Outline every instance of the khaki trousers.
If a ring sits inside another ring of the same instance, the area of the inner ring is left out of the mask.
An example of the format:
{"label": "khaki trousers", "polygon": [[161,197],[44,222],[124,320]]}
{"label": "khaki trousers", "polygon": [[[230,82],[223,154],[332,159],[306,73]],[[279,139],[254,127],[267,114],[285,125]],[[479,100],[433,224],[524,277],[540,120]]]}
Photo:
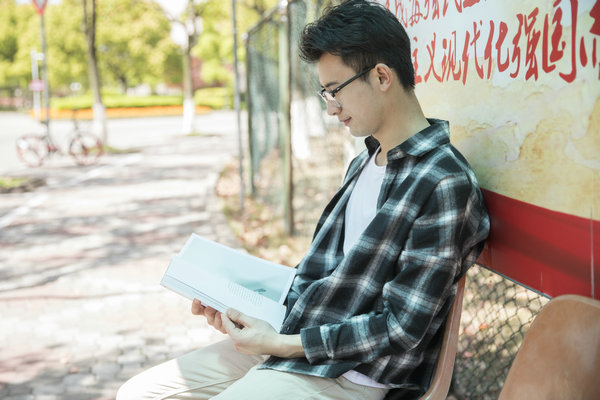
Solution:
{"label": "khaki trousers", "polygon": [[236,351],[229,339],[187,354],[154,367],[133,377],[119,389],[117,400],[207,399],[230,400],[264,400],[336,399],[379,400],[385,397],[387,390],[357,385],[342,377],[334,379],[322,378],[270,370],[259,370],[254,367],[264,360],[264,356],[247,356]]}

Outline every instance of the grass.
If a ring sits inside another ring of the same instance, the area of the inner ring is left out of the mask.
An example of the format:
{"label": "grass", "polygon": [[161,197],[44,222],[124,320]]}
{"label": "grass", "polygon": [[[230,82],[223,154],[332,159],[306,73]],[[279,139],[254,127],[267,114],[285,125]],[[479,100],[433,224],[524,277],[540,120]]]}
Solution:
{"label": "grass", "polygon": [[23,185],[29,181],[29,178],[21,177],[0,177],[0,188],[5,189],[11,189],[19,187]]}
{"label": "grass", "polygon": [[12,177],[0,176],[0,193],[23,192],[33,191],[36,187],[44,185],[46,183],[43,179],[31,177]]}
{"label": "grass", "polygon": [[103,153],[106,154],[116,155],[121,154],[127,154],[136,153],[140,151],[137,149],[130,149],[132,148],[124,149],[116,148],[112,146],[108,145],[104,145],[103,148]]}

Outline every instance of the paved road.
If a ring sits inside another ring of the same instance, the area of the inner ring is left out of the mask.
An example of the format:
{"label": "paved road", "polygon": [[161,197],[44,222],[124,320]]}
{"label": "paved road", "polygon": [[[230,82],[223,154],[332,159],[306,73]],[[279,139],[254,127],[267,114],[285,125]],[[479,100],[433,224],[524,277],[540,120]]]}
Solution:
{"label": "paved road", "polygon": [[[112,399],[120,384],[135,373],[161,361],[222,338],[199,318],[193,318],[189,311],[189,301],[161,287],[158,283],[172,255],[179,250],[192,231],[234,247],[238,245],[227,225],[214,193],[214,186],[220,170],[238,152],[233,113],[214,113],[202,117],[206,135],[189,137],[176,134],[177,128],[144,136],[146,140],[137,153],[105,157],[99,165],[83,168],[74,166],[69,158],[53,160],[40,169],[5,169],[5,173],[15,175],[32,174],[46,179],[47,185],[28,193],[0,194],[0,366],[0,398],[9,400],[26,399],[68,399],[87,400]],[[131,135],[118,136],[123,144],[140,142],[134,135],[142,135],[138,128],[148,122],[121,120],[123,126],[130,124]],[[164,119],[153,119],[150,124],[156,126]]]}

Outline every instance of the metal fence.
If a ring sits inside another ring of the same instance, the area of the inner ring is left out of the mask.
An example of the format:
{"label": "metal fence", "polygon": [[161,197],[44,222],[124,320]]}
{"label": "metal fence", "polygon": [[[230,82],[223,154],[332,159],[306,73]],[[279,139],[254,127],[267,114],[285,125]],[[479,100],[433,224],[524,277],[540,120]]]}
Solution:
{"label": "metal fence", "polygon": [[[299,60],[297,42],[304,25],[318,17],[329,1],[299,0],[291,1],[282,8],[269,14],[247,34],[247,94],[252,192],[264,202],[301,218],[287,217],[297,234],[310,235],[321,209],[340,184],[346,164],[355,153],[354,142],[333,118],[328,118],[321,102],[315,94],[319,86],[315,68]],[[474,266],[468,273],[454,377],[451,392],[455,398],[472,400],[497,398],[511,364],[530,323],[547,299],[482,267]]]}
{"label": "metal fence", "polygon": [[472,400],[480,400],[497,399],[509,369],[526,332],[534,318],[548,299],[483,267],[474,266],[468,271],[461,320],[461,326],[453,379],[452,392],[457,399]]}
{"label": "metal fence", "polygon": [[255,176],[259,171],[260,161],[265,158],[268,154],[279,146],[280,142],[279,131],[279,119],[280,111],[279,100],[281,84],[279,74],[279,32],[286,27],[281,20],[281,14],[277,12],[272,12],[257,25],[247,33],[246,46],[247,98],[249,132],[251,132],[249,144],[250,156],[251,185],[254,192],[255,182]]}

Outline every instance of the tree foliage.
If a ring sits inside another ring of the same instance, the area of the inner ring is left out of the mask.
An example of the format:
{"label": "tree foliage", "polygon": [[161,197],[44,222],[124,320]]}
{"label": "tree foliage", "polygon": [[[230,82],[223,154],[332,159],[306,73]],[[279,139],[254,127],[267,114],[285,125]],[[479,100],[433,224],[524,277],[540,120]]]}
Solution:
{"label": "tree foliage", "polygon": [[33,18],[37,16],[32,6],[23,4],[19,5],[13,0],[0,0],[0,51],[0,86],[21,87],[25,87],[31,78],[31,62],[30,53],[33,48],[33,41],[39,42],[39,19]]}
{"label": "tree foliage", "polygon": [[[102,76],[113,84],[117,84],[124,89],[144,83],[152,85],[165,81],[172,83],[165,71],[168,69],[167,62],[174,62],[172,57],[178,50],[170,37],[170,24],[167,18],[148,2],[133,0],[105,0],[98,3],[98,42],[99,58]],[[175,82],[181,79],[176,77]],[[170,70],[174,69],[171,64]]]}
{"label": "tree foliage", "polygon": [[[171,20],[150,0],[103,0],[97,3],[97,25],[96,40],[100,73],[104,86],[126,89],[143,83],[154,85],[159,83],[178,84],[182,83],[182,49],[170,38]],[[50,84],[53,93],[67,92],[72,82],[80,82],[85,92],[89,87],[86,56],[86,43],[82,28],[83,11],[80,0],[62,0],[47,5],[45,13],[46,38],[48,46],[48,64]],[[0,86],[26,87],[31,78],[31,50],[40,51],[40,17],[30,3],[23,4],[14,0],[0,0]],[[202,61],[202,78],[208,85],[230,85],[233,79],[233,31],[231,21],[231,0],[201,0],[194,3],[201,8],[202,31],[191,53]],[[240,34],[257,22],[263,12],[276,5],[277,0],[238,0],[237,12],[238,30]],[[239,50],[240,61],[244,59],[244,50],[242,45]]]}
{"label": "tree foliage", "polygon": [[[203,25],[204,29],[193,54],[203,60],[202,79],[210,85],[231,84],[233,80],[233,34],[231,0],[216,1],[211,12],[206,14]],[[237,25],[238,34],[248,31],[261,17],[265,12],[276,6],[278,0],[237,0]],[[243,46],[239,47],[238,52],[241,62],[246,58]],[[238,36],[238,43],[244,43],[240,40]]]}

